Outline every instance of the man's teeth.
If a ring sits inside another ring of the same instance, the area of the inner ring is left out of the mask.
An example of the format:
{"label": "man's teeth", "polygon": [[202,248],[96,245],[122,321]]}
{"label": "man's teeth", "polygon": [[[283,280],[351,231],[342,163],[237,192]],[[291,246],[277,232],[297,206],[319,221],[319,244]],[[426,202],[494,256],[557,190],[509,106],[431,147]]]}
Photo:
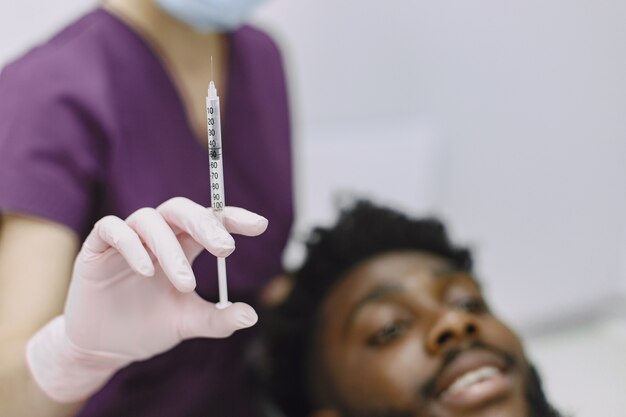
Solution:
{"label": "man's teeth", "polygon": [[445,391],[449,393],[454,393],[462,390],[473,384],[490,378],[501,373],[499,369],[495,367],[491,366],[483,366],[483,367],[467,372],[462,375],[456,379],[452,385]]}

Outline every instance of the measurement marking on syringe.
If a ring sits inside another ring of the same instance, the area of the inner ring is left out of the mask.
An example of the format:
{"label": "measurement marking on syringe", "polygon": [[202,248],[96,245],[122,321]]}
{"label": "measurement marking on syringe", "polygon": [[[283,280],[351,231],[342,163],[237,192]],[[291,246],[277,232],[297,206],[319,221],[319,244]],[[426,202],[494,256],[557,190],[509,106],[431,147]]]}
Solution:
{"label": "measurement marking on syringe", "polygon": [[209,149],[209,154],[211,159],[214,160],[219,160],[221,156],[221,151],[220,153],[221,148],[219,147],[212,147],[210,148]]}

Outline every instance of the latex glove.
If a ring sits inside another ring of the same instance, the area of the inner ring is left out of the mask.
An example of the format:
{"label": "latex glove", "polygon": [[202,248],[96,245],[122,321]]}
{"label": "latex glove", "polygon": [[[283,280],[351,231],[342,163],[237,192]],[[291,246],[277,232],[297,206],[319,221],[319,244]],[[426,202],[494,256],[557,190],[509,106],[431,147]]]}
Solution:
{"label": "latex glove", "polygon": [[111,216],[99,220],[85,241],[76,259],[64,313],[50,322],[31,339],[27,346],[27,360],[35,380],[50,397],[59,402],[73,402],[85,399],[95,392],[119,369],[134,361],[146,359],[172,348],[185,339],[199,337],[223,338],[231,335],[236,330],[251,326],[258,320],[254,309],[247,304],[235,303],[221,310],[203,299],[194,291],[196,284],[190,263],[205,248],[215,256],[226,257],[235,249],[234,241],[229,232],[252,236],[260,234],[267,228],[267,219],[241,208],[227,207],[217,216],[212,211],[184,198],[177,197],[166,202],[156,209],[142,208],[124,220]]}

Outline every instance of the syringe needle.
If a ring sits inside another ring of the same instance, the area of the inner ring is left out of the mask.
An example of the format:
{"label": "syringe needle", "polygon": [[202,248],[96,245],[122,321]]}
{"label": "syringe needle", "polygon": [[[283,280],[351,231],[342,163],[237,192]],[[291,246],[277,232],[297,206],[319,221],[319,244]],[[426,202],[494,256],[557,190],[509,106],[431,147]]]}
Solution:
{"label": "syringe needle", "polygon": [[214,80],[213,63],[213,58],[211,54],[210,60],[211,76],[211,80]]}

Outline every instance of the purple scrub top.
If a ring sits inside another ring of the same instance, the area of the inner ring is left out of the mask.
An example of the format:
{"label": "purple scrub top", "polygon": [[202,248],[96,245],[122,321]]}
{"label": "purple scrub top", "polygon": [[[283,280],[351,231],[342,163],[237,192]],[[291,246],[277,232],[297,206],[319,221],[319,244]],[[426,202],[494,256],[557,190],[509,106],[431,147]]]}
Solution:
{"label": "purple scrub top", "polygon": [[[180,97],[162,63],[139,35],[110,13],[99,8],[74,23],[46,43],[7,66],[0,75],[0,209],[43,217],[67,225],[84,239],[96,220],[109,213],[124,218],[142,206],[155,207],[173,196],[183,196],[206,206],[210,205],[208,152],[191,131]],[[281,270],[280,260],[292,223],[292,203],[290,128],[285,82],[279,50],[267,35],[248,26],[228,34],[229,77],[222,125],[226,203],[263,214],[270,222],[266,233],[257,238],[236,237],[237,250],[227,259],[230,299],[255,304],[255,295],[266,281]],[[119,416],[155,417],[210,416],[254,416],[247,388],[244,355],[254,330],[249,329],[222,340],[198,339],[183,342],[172,350],[120,370],[104,388],[92,397],[78,416],[84,417]],[[216,260],[205,253],[193,264],[200,296],[217,302]]]}

